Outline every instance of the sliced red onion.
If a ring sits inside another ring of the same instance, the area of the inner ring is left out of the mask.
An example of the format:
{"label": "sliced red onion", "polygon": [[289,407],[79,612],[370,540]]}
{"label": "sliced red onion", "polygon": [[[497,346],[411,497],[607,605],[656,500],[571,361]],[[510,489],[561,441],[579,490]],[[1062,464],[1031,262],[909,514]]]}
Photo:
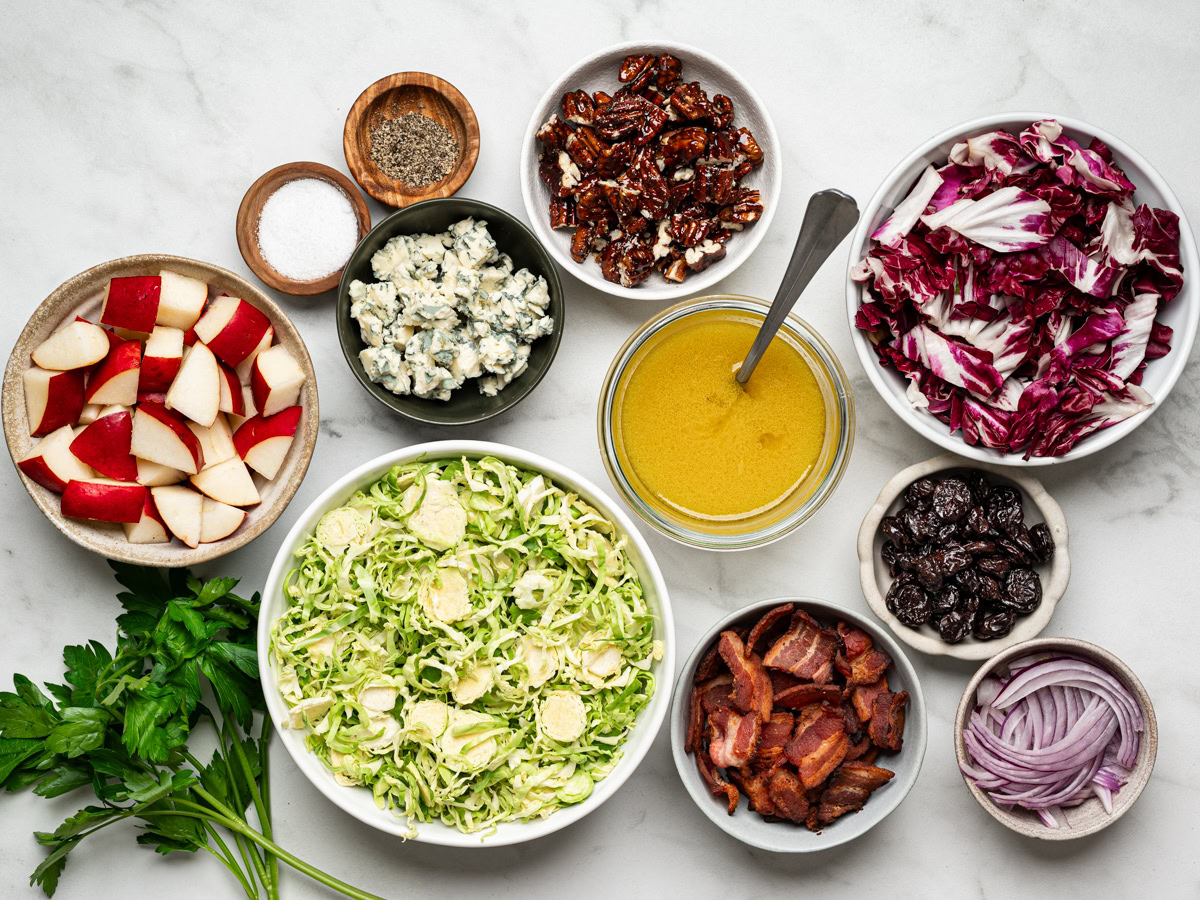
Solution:
{"label": "sliced red onion", "polygon": [[1047,828],[1061,827],[1062,807],[1075,806],[1094,796],[1111,815],[1113,795],[1119,792],[1136,758],[1145,719],[1137,701],[1113,675],[1089,660],[1064,654],[1049,656],[1030,655],[1008,664],[1008,678],[992,676],[983,680],[976,694],[977,705],[964,732],[964,742],[971,764],[962,766],[963,774],[988,793],[994,802],[1005,807],[1021,807],[1034,811]]}

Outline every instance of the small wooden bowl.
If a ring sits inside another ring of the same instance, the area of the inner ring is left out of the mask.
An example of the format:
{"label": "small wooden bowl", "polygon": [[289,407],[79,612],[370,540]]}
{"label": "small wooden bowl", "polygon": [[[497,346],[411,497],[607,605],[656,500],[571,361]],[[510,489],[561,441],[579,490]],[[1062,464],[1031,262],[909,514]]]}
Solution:
{"label": "small wooden bowl", "polygon": [[362,239],[371,229],[371,216],[362,194],[346,176],[334,169],[316,162],[300,161],[281,165],[268,171],[256,180],[244,195],[237,214],[236,225],[237,242],[244,261],[260,280],[270,287],[287,294],[295,296],[320,294],[336,288],[341,275],[341,268],[320,278],[305,281],[288,278],[272,268],[262,255],[257,236],[259,219],[264,205],[269,197],[286,183],[303,178],[316,178],[332,184],[345,194],[353,207],[358,223],[358,240]]}
{"label": "small wooden bowl", "polygon": [[[375,82],[360,94],[348,113],[344,128],[343,145],[348,168],[363,190],[381,203],[400,208],[428,199],[448,197],[457,192],[470,176],[477,161],[479,146],[479,126],[472,107],[460,91],[447,81],[431,74],[419,72],[403,72],[387,76]],[[454,134],[460,149],[459,159],[450,173],[442,180],[419,189],[384,174],[372,160],[370,150],[370,133],[383,120],[397,117],[407,113],[418,113],[433,119]]]}

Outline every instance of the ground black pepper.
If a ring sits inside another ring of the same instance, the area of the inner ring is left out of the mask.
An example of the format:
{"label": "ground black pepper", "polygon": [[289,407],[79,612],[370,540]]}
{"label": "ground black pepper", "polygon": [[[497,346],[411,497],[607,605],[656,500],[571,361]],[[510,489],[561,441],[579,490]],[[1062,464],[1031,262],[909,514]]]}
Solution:
{"label": "ground black pepper", "polygon": [[460,147],[452,132],[431,118],[418,113],[405,113],[396,118],[383,120],[370,133],[370,149],[372,161],[389,177],[397,179],[414,188],[421,188],[442,180],[452,171],[459,157]]}

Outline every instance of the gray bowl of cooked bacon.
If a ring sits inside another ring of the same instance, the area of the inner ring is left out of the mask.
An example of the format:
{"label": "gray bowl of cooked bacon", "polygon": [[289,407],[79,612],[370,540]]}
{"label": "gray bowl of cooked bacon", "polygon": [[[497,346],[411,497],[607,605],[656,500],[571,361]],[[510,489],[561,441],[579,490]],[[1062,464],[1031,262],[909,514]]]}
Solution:
{"label": "gray bowl of cooked bacon", "polygon": [[810,598],[781,598],[756,603],[730,614],[707,631],[682,669],[672,706],[672,751],[681,779],[700,809],[725,832],[750,845],[777,852],[810,852],[840,845],[865,833],[897,807],[915,783],[926,748],[926,709],[915,671],[898,644],[868,618],[833,604]]}

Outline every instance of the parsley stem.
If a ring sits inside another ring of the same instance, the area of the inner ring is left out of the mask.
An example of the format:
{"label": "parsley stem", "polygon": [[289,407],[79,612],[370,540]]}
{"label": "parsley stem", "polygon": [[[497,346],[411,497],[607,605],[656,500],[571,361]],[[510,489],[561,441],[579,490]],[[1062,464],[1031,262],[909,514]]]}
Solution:
{"label": "parsley stem", "polygon": [[258,900],[259,895],[257,890],[233,857],[231,852],[214,826],[205,820],[204,825],[205,830],[221,849],[220,853],[208,846],[202,847],[220,861],[231,871],[241,884],[249,900]]}
{"label": "parsley stem", "polygon": [[[268,840],[272,840],[271,824],[260,794],[257,783],[241,742],[235,734],[232,741],[233,752],[237,759],[247,782],[253,803],[258,816],[261,832]],[[277,900],[278,896],[277,877],[277,862],[273,867],[274,856],[267,856],[267,864],[270,870],[268,874],[269,881],[265,883],[269,897]]]}
{"label": "parsley stem", "polygon": [[[269,744],[272,733],[271,721],[269,715],[263,715],[259,740],[259,756],[262,802],[262,808],[259,813],[264,823],[264,828],[270,828],[271,806],[269,768]],[[274,882],[278,885],[278,860],[273,854],[268,861],[269,868]],[[264,835],[273,838],[272,832],[264,830]]]}

